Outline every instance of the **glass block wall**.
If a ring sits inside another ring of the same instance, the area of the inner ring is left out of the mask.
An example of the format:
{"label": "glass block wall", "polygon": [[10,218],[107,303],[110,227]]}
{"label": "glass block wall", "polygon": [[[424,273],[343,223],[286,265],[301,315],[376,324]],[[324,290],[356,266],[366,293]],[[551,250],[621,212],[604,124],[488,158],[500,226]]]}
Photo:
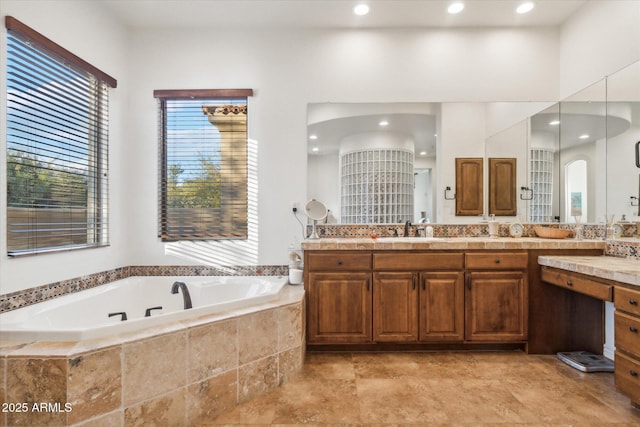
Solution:
{"label": "glass block wall", "polygon": [[413,208],[414,172],[413,168],[414,156],[413,152],[407,150],[391,149],[368,149],[344,153],[341,157],[341,223],[398,223],[413,219]]}
{"label": "glass block wall", "polygon": [[530,205],[530,216],[529,220],[532,222],[551,222],[553,219],[553,176],[554,154],[552,150],[542,149],[531,149],[531,167],[530,169],[531,173],[530,180],[533,192],[533,198]]}

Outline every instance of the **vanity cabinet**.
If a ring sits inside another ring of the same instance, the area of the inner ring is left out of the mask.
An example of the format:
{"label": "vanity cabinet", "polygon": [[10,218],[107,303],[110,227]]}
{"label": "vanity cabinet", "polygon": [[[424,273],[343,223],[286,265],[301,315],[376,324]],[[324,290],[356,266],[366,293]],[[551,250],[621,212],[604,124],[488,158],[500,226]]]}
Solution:
{"label": "vanity cabinet", "polygon": [[460,252],[417,252],[382,252],[373,254],[374,279],[373,284],[373,333],[375,342],[406,342],[463,341],[464,314],[463,283],[464,255]]}
{"label": "vanity cabinet", "polygon": [[418,299],[417,274],[410,272],[374,272],[373,277],[373,340],[379,342],[415,342],[418,338]]}
{"label": "vanity cabinet", "polygon": [[464,271],[453,271],[451,272],[425,272],[420,274],[419,311],[419,340],[423,342],[462,342],[464,338]]}
{"label": "vanity cabinet", "polygon": [[615,357],[615,379],[616,387],[630,398],[634,405],[640,405],[640,291],[619,286],[615,286],[614,296],[615,314],[615,344],[616,348]]}
{"label": "vanity cabinet", "polygon": [[480,253],[466,253],[465,260],[467,271],[465,279],[466,286],[465,301],[465,339],[469,341],[494,342],[502,342],[525,341],[527,337],[527,271],[528,257],[526,252],[505,253],[501,252],[484,252]]}
{"label": "vanity cabinet", "polygon": [[341,344],[370,343],[372,339],[371,315],[372,311],[371,282],[371,253],[359,251],[355,252],[338,251],[306,254],[305,264],[308,268],[305,286],[307,293],[308,312],[307,321],[308,343],[337,343]]}

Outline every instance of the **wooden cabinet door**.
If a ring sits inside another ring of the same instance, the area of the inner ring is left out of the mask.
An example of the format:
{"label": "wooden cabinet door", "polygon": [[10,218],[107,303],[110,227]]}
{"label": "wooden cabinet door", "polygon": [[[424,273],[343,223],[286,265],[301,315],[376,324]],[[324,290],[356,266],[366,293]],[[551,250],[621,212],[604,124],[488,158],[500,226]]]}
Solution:
{"label": "wooden cabinet door", "polygon": [[467,273],[465,303],[466,316],[465,339],[473,341],[521,341],[526,340],[527,333],[526,288],[526,273],[515,271],[505,272],[475,272]]}
{"label": "wooden cabinet door", "polygon": [[483,158],[456,158],[456,216],[475,216],[483,214]]}
{"label": "wooden cabinet door", "polygon": [[403,342],[418,341],[418,319],[417,315],[418,301],[417,274],[410,272],[375,272],[374,276],[373,297],[373,340],[380,342]]}
{"label": "wooden cabinet door", "polygon": [[419,332],[419,341],[464,341],[464,272],[434,272],[432,273],[422,273],[420,277]]}
{"label": "wooden cabinet door", "polygon": [[517,158],[489,158],[489,214],[494,214],[497,216],[515,216],[517,212],[516,185],[516,174]]}
{"label": "wooden cabinet door", "polygon": [[308,323],[307,327],[309,343],[362,343],[371,342],[371,308],[372,304],[370,274],[366,272],[350,272],[318,273],[310,272],[309,276],[308,297]]}

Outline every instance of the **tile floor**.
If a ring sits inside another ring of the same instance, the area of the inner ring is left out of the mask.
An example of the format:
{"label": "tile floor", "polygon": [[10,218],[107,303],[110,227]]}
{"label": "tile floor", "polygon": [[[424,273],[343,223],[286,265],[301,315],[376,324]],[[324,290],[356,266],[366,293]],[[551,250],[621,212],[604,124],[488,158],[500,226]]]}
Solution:
{"label": "tile floor", "polygon": [[328,425],[406,425],[461,426],[496,425],[557,426],[640,426],[640,410],[632,408],[628,399],[615,390],[613,373],[582,373],[560,362],[552,355],[527,355],[521,352],[424,352],[420,353],[308,353],[300,376],[268,394],[243,404],[211,421],[208,425]]}

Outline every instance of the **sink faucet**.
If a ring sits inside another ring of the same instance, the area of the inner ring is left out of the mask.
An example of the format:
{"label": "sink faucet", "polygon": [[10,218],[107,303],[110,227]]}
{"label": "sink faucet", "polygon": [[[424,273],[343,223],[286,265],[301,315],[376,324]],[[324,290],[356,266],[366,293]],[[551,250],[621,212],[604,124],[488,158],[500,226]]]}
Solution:
{"label": "sink faucet", "polygon": [[187,285],[183,282],[177,281],[173,283],[171,290],[171,294],[177,294],[180,288],[182,291],[183,298],[184,304],[184,309],[190,309],[192,308],[192,304],[189,291],[188,290]]}
{"label": "sink faucet", "polygon": [[403,237],[409,237],[409,229],[411,226],[411,221],[409,220],[407,220],[404,225],[404,232]]}

